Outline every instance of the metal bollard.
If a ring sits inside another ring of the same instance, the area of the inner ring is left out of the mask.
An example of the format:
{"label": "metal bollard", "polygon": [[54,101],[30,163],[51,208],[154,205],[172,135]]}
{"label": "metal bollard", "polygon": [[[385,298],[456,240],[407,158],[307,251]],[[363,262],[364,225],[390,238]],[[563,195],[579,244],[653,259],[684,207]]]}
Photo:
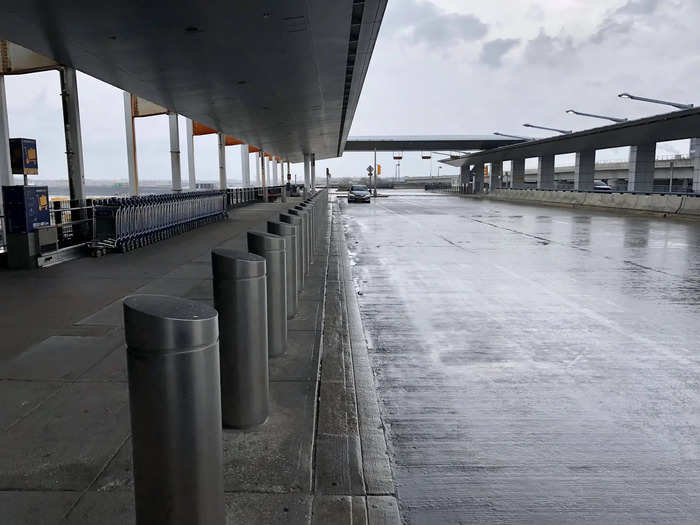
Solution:
{"label": "metal bollard", "polygon": [[214,303],[219,315],[221,376],[221,395],[222,419],[224,427],[247,428],[264,423],[269,413],[268,338],[267,323],[266,262],[264,258],[250,253],[216,247],[212,252]]}
{"label": "metal bollard", "polygon": [[296,281],[297,293],[300,294],[304,287],[304,247],[303,242],[304,238],[302,228],[302,220],[300,216],[288,214],[280,213],[280,221],[289,224],[295,228],[296,242]]}
{"label": "metal bollard", "polygon": [[277,357],[285,354],[287,343],[287,324],[286,275],[287,271],[286,264],[286,242],[283,237],[269,233],[250,231],[247,234],[248,248],[250,252],[265,258],[267,270],[267,308],[268,330],[268,357]]}
{"label": "metal bollard", "polygon": [[311,210],[301,204],[294,206],[297,210],[304,213],[305,225],[307,242],[307,246],[308,260],[309,266],[314,263],[314,255],[313,238],[312,231],[313,233],[312,217]]}
{"label": "metal bollard", "polygon": [[297,268],[297,249],[296,226],[287,223],[274,221],[267,221],[267,229],[269,233],[284,237],[286,250],[286,297],[287,319],[293,318],[296,314],[298,307]]}
{"label": "metal bollard", "polygon": [[310,265],[310,248],[309,229],[308,224],[309,218],[308,214],[305,210],[294,208],[288,210],[291,215],[300,217],[302,224],[301,226],[303,242],[303,272],[305,276],[309,273]]}
{"label": "metal bollard", "polygon": [[303,208],[309,212],[311,227],[310,235],[311,237],[311,247],[312,251],[311,260],[315,260],[315,253],[317,241],[317,234],[316,207],[313,202],[310,198],[308,202],[304,202],[300,204]]}
{"label": "metal bollard", "polygon": [[202,303],[161,295],[137,295],[128,297],[123,302],[132,434],[134,487],[137,524],[159,523],[174,524],[208,523],[225,524],[218,336],[217,311]]}

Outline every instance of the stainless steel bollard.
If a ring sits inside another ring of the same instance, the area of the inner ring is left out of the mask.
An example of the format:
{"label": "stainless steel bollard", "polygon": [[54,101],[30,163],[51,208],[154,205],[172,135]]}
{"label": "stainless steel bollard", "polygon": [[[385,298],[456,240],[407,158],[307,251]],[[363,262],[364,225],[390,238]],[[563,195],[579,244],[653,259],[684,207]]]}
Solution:
{"label": "stainless steel bollard", "polygon": [[134,489],[137,524],[188,524],[195,523],[225,524],[218,333],[217,311],[202,303],[161,295],[137,295],[128,297],[123,302],[132,434]]}
{"label": "stainless steel bollard", "polygon": [[280,221],[291,225],[295,228],[296,236],[296,255],[297,259],[296,270],[297,292],[299,294],[301,293],[304,287],[304,246],[303,242],[304,238],[302,227],[302,220],[300,216],[288,214],[280,213]]}
{"label": "stainless steel bollard", "polygon": [[304,267],[304,275],[309,274],[310,264],[310,250],[309,227],[309,215],[304,209],[299,206],[288,210],[290,214],[301,218],[302,224],[303,247]]}
{"label": "stainless steel bollard", "polygon": [[222,421],[225,427],[247,428],[264,423],[269,413],[268,338],[267,321],[266,260],[258,255],[228,249],[216,248],[212,252],[214,304],[219,313],[221,376]]}
{"label": "stainless steel bollard", "polygon": [[309,266],[314,263],[314,257],[313,238],[312,231],[313,233],[312,217],[311,210],[306,207],[300,204],[294,207],[299,211],[304,213],[305,224],[307,240],[307,246],[308,258]]}
{"label": "stainless steel bollard", "polygon": [[284,222],[272,221],[267,221],[267,229],[269,233],[281,236],[285,238],[286,255],[286,297],[287,319],[293,318],[296,314],[298,307],[297,266],[297,249],[296,226]]}
{"label": "stainless steel bollard", "polygon": [[277,357],[285,354],[287,343],[287,312],[286,289],[286,242],[283,237],[269,233],[253,231],[247,233],[248,248],[250,252],[265,258],[267,271],[267,309],[268,331],[268,357]]}
{"label": "stainless steel bollard", "polygon": [[300,203],[310,214],[311,220],[311,231],[310,233],[312,241],[311,245],[313,250],[312,255],[312,260],[315,260],[316,256],[317,240],[317,231],[318,227],[317,220],[317,208],[312,197],[308,202]]}

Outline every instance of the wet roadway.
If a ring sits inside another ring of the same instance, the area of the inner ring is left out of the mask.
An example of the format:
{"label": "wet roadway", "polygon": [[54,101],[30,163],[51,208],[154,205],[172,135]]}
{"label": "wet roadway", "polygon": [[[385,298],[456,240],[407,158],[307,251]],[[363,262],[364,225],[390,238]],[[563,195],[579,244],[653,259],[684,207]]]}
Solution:
{"label": "wet roadway", "polygon": [[631,523],[700,523],[700,223],[468,199],[414,191],[394,191],[370,204],[341,204],[362,316],[367,334],[404,519],[410,523]]}

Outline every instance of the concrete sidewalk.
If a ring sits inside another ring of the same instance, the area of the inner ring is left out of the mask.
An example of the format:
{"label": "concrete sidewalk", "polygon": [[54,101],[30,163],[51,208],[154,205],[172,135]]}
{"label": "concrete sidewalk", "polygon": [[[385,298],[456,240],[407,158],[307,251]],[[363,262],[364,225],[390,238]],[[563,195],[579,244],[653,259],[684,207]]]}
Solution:
{"label": "concrete sidewalk", "polygon": [[[210,249],[216,246],[246,248],[245,231],[264,228],[265,221],[290,204],[260,204],[234,211],[227,221],[211,225],[128,254],[72,262],[47,271],[4,273],[0,278],[18,293],[3,307],[2,316],[15,324],[1,355],[9,358],[0,363],[0,394],[4,402],[0,410],[0,515],[5,523],[134,523],[129,417],[121,305],[121,297],[134,293],[162,293],[212,303]],[[305,286],[297,316],[289,322],[289,350],[284,356],[270,360],[271,416],[265,425],[248,431],[224,430],[224,477],[228,523],[395,523],[399,521],[386,447],[356,304],[348,309],[345,252],[340,225],[329,220]],[[38,317],[29,315],[38,296],[46,299],[38,306],[48,313]],[[98,299],[90,294],[100,288]]]}

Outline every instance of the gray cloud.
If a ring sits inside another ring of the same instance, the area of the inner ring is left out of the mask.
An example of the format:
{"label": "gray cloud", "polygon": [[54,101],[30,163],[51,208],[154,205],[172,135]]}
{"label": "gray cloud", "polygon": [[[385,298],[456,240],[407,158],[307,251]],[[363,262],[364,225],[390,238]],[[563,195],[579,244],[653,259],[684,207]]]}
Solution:
{"label": "gray cloud", "polygon": [[562,67],[568,67],[572,60],[576,59],[577,50],[572,37],[567,35],[555,36],[548,36],[542,28],[537,37],[528,41],[525,47],[523,56],[526,63],[533,65],[537,65],[548,66],[553,68]]}
{"label": "gray cloud", "polygon": [[386,21],[385,30],[391,33],[399,33],[406,39],[414,44],[425,44],[440,47],[445,47],[463,42],[478,40],[487,34],[489,26],[472,14],[460,14],[447,12],[429,1],[411,0],[402,0],[401,8],[392,19]]}
{"label": "gray cloud", "polygon": [[660,0],[628,0],[627,3],[616,10],[614,14],[621,15],[645,15],[653,13],[657,8],[659,6]]}
{"label": "gray cloud", "polygon": [[479,61],[491,67],[497,67],[501,65],[504,55],[520,43],[520,39],[495,39],[485,43],[483,46]]}
{"label": "gray cloud", "polygon": [[626,35],[633,31],[640,18],[653,14],[659,6],[659,0],[628,0],[624,5],[615,10],[602,21],[597,31],[590,37],[589,42],[596,44],[600,44],[608,39]]}

